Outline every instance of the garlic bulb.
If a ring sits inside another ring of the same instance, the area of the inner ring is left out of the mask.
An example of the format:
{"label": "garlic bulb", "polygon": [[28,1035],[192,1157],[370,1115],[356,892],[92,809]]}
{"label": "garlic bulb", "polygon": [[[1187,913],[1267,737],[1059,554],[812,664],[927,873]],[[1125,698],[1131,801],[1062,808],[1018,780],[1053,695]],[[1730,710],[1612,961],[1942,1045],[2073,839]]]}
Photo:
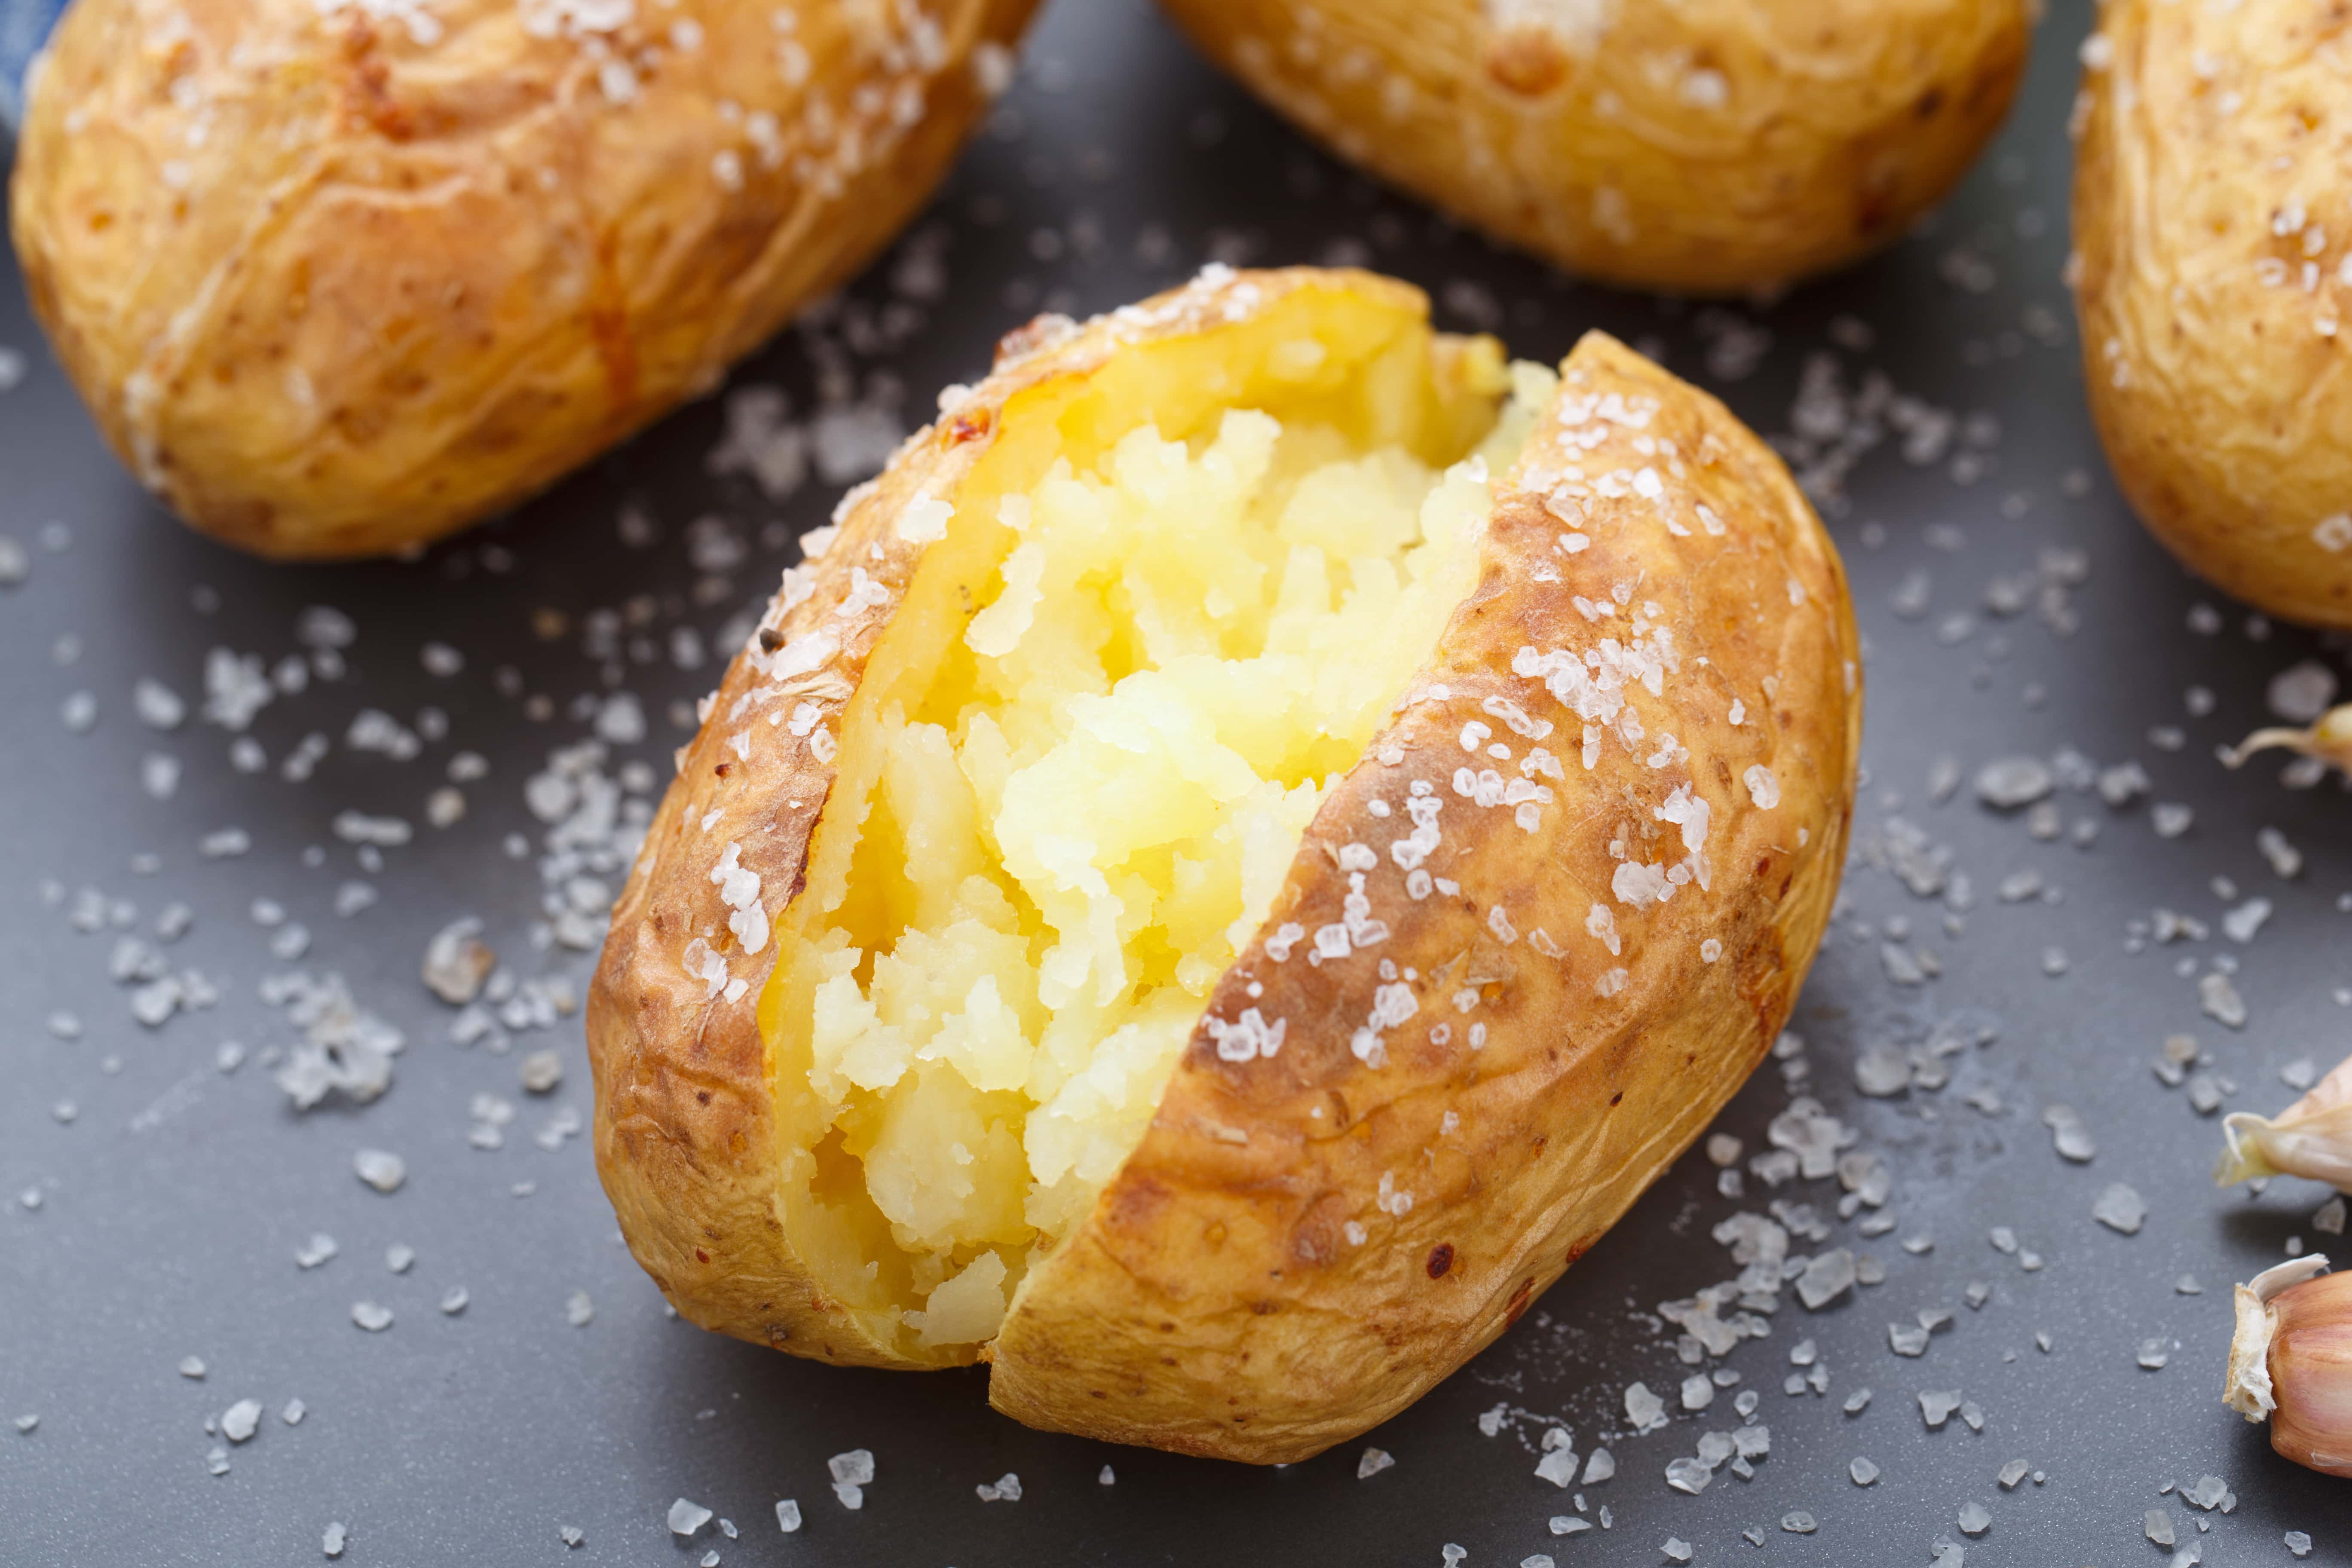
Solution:
{"label": "garlic bulb", "polygon": [[2225,1383],[2224,1402],[2251,1422],[2270,1421],[2273,1448],[2284,1458],[2323,1473],[2352,1478],[2352,1273],[2324,1275],[2327,1258],[2314,1254],[2265,1270],[2234,1289],[2235,1323]]}
{"label": "garlic bulb", "polygon": [[[2216,1183],[2226,1187],[2250,1179],[2287,1173],[2323,1182],[2352,1193],[2352,1058],[2347,1058],[2301,1099],[2274,1119],[2240,1111],[2223,1119],[2227,1147],[2214,1169]],[[2352,713],[2352,707],[2336,710],[2336,713]]]}
{"label": "garlic bulb", "polygon": [[2254,753],[2274,748],[2284,748],[2306,756],[2318,757],[2352,774],[2352,703],[2335,708],[2311,725],[2302,730],[2282,727],[2265,728],[2251,734],[2236,747],[2222,754],[2225,764],[2235,769]]}

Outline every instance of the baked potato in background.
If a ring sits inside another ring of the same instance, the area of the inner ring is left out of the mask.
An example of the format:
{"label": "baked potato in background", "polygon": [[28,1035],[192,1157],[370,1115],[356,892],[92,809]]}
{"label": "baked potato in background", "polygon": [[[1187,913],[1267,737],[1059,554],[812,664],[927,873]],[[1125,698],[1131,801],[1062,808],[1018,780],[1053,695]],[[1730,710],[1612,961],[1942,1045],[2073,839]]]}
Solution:
{"label": "baked potato in background", "polygon": [[2032,0],[1162,0],[1203,51],[1275,108],[1336,151],[1486,231],[1587,277],[1634,288],[1706,295],[1766,290],[1849,262],[1893,239],[1957,182],[2003,118],[2028,57]]}
{"label": "baked potato in background", "polygon": [[712,696],[618,905],[587,1005],[598,1167],[633,1253],[689,1321],[803,1356],[888,1368],[992,1363],[992,1403],[1029,1425],[1241,1461],[1300,1460],[1396,1413],[1496,1336],[1664,1170],[1762,1058],[1790,1010],[1829,914],[1845,849],[1859,737],[1858,641],[1837,555],[1780,460],[1712,398],[1595,333],[1555,372],[1506,363],[1494,341],[1434,335],[1417,289],[1356,271],[1209,272],[1190,286],[1085,325],[1041,317],[821,530]]}
{"label": "baked potato in background", "polygon": [[715,380],[802,304],[854,272],[925,199],[997,86],[1034,0],[76,0],[35,72],[12,184],[12,230],[34,310],[111,444],[151,490],[198,529],[266,555],[309,559],[383,553],[418,545],[520,500]]}
{"label": "baked potato in background", "polygon": [[2289,620],[2352,627],[2352,206],[2343,174],[2352,163],[2352,15],[2319,0],[2231,6],[2110,0],[2085,50],[2073,205],[2074,279],[2090,407],[2119,487],[2150,530],[2187,564],[2231,594]]}

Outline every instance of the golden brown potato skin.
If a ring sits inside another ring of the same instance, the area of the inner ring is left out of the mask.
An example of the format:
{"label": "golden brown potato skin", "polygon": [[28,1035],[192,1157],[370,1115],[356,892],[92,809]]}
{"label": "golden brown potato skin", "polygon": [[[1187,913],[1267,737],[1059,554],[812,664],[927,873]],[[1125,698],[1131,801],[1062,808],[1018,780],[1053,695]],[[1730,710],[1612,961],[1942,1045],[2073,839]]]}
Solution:
{"label": "golden brown potato skin", "polygon": [[2352,13],[2316,0],[2232,7],[2117,0],[2105,6],[2084,79],[2073,206],[2077,304],[2091,410],[2120,488],[2152,531],[2186,563],[2231,594],[2288,619],[2352,627],[2352,279],[2345,271],[2352,224],[2341,172],[2352,162],[2352,113],[2346,112],[2343,51],[2352,47]]}
{"label": "golden brown potato skin", "polygon": [[332,9],[310,0],[77,0],[35,76],[12,184],[12,230],[35,310],[110,442],[145,484],[198,529],[267,555],[305,558],[378,554],[422,543],[519,500],[714,381],[799,306],[854,271],[925,198],[988,98],[979,75],[1001,68],[1035,0],[929,0],[930,27],[909,30],[886,0],[445,0]]}
{"label": "golden brown potato skin", "polygon": [[2022,70],[2031,37],[2027,0],[1162,0],[1203,51],[1274,107],[1339,153],[1490,233],[1589,277],[1636,288],[1706,294],[1767,289],[1846,263],[1886,243],[1955,184],[2002,119]]}
{"label": "golden brown potato skin", "polygon": [[[1143,1141],[1078,1230],[1031,1267],[989,1357],[992,1404],[1028,1424],[1248,1462],[1298,1460],[1393,1415],[1494,1338],[1668,1165],[1760,1060],[1789,1012],[1828,916],[1844,852],[1859,737],[1858,642],[1836,553],[1780,461],[1720,405],[1598,334],[1570,358],[1561,396],[1498,496],[1480,577],[1390,726],[1316,816],[1265,930],[1216,987],[1209,1011],[1230,1021],[1249,1005],[1288,1022],[1280,1056],[1235,1065],[1196,1032]],[[620,905],[588,1005],[598,1165],[634,1251],[683,1314],[703,1325],[829,1361],[916,1364],[814,1282],[783,1236],[775,1174],[785,1156],[754,1008],[774,952],[729,963],[749,987],[730,1000],[686,973],[686,945],[726,925],[709,868],[729,839],[779,898],[798,895],[833,770],[786,731],[754,723],[743,759],[714,721],[691,744]],[[852,693],[919,556],[890,526],[916,494],[948,495],[992,439],[1007,399],[1055,375],[1083,375],[1130,342],[1200,331],[1300,288],[1415,292],[1362,274],[1301,270],[1216,277],[1080,329],[1034,327],[954,415],[912,438],[873,490],[853,499],[805,602],[769,615],[783,643],[826,624],[860,565],[892,596],[855,621],[806,691],[832,717]],[[1630,701],[1645,726],[1639,752],[1613,730],[1581,765],[1582,722],[1537,680],[1513,673],[1519,649],[1598,651],[1638,616],[1670,632],[1676,668]],[[1466,724],[1482,723],[1527,753],[1492,699],[1518,704],[1566,766],[1535,833],[1456,792]],[[1654,814],[1684,781],[1710,803],[1709,883],[1639,910],[1612,891],[1621,861],[1680,862],[1686,840]],[[1387,940],[1320,966],[1265,952],[1281,925],[1338,922],[1357,874]],[[1397,852],[1412,780],[1445,802],[1425,869],[1459,888],[1410,900]],[[1384,1033],[1385,1065],[1369,1066],[1355,1048],[1378,986],[1402,979],[1417,1011]],[[740,657],[714,699],[722,712],[762,679]],[[1778,784],[1777,806],[1756,805],[1747,771],[1764,765]],[[1593,475],[1580,497],[1556,479],[1567,460]],[[1613,911],[1610,937],[1589,926],[1595,905]]]}
{"label": "golden brown potato skin", "polygon": [[[928,1360],[914,1359],[821,1288],[788,1242],[776,1212],[788,1145],[777,1120],[757,1008],[779,950],[742,958],[729,940],[728,910],[709,874],[728,841],[740,843],[740,864],[761,877],[763,904],[775,916],[804,888],[812,837],[837,770],[807,739],[761,722],[747,725],[749,757],[730,750],[728,723],[707,721],[685,752],[614,915],[585,1013],[596,1100],[593,1137],[600,1174],[634,1254],[683,1316],[701,1326],[829,1362],[900,1368],[968,1363],[971,1347],[949,1347]],[[900,537],[893,525],[918,495],[950,496],[992,444],[1007,401],[1056,377],[1082,377],[1128,344],[1200,332],[1299,288],[1340,287],[1388,295],[1427,312],[1418,292],[1384,278],[1306,269],[1225,275],[1086,324],[1044,316],[1003,340],[995,367],[952,415],[912,435],[878,479],[845,497],[832,543],[807,563],[814,591],[788,609],[779,595],[762,621],[783,645],[822,629],[838,632],[839,653],[799,681],[794,701],[816,701],[824,715],[816,731],[835,730],[925,549]],[[748,986],[738,995],[714,994],[687,970],[684,953],[698,936],[711,942]],[[709,704],[720,716],[769,681],[744,650],[736,656]],[[852,592],[856,574],[868,577],[889,595],[845,623],[835,613]]]}
{"label": "golden brown potato skin", "polygon": [[[1844,856],[1859,741],[1858,641],[1836,552],[1780,460],[1718,403],[1597,332],[1566,361],[1560,401],[1497,496],[1476,592],[1457,612],[1397,718],[1317,814],[1263,932],[1220,982],[1207,1012],[1233,1020],[1248,1005],[1291,1024],[1279,1057],[1234,1065],[1196,1032],[1144,1137],[1078,1232],[1031,1271],[992,1349],[992,1404],[1030,1425],[1262,1464],[1303,1459],[1399,1412],[1493,1340],[1668,1166],[1759,1064],[1788,1016],[1829,915]],[[1606,601],[1619,583],[1659,605],[1681,661],[1660,699],[1636,697],[1650,741],[1670,731],[1689,758],[1658,768],[1610,735],[1590,771],[1579,765],[1576,715],[1512,668],[1517,649],[1590,649],[1625,620],[1589,621],[1573,600]],[[1496,696],[1551,722],[1568,775],[1535,834],[1461,797],[1455,770],[1491,764],[1462,742],[1474,721],[1527,749],[1484,705]],[[1658,866],[1680,858],[1684,842],[1654,813],[1685,778],[1712,802],[1712,882],[1637,912],[1612,894],[1613,837]],[[1267,961],[1265,939],[1286,921],[1313,929],[1342,919],[1342,847],[1357,842],[1380,857],[1367,889],[1388,940],[1343,962]],[[1547,437],[1598,423],[1609,437],[1580,451],[1587,473],[1664,474],[1664,500],[1591,497],[1581,553],[1557,552],[1565,525],[1530,474],[1564,459]],[[1410,828],[1402,810],[1412,779],[1433,784],[1444,837],[1425,866],[1461,889],[1411,900],[1390,847]],[[1350,1048],[1387,966],[1419,974],[1417,1016],[1386,1036],[1387,1066],[1368,1068]],[[1778,779],[1778,809],[1754,809],[1743,774],[1760,763]],[[1611,401],[1655,412],[1640,428],[1593,418]],[[1622,955],[1586,928],[1595,905],[1611,910]],[[1635,447],[1641,437],[1675,442],[1687,473]],[[1692,519],[1703,500],[1729,526],[1717,539]],[[1692,526],[1675,537],[1658,520],[1671,507]]]}

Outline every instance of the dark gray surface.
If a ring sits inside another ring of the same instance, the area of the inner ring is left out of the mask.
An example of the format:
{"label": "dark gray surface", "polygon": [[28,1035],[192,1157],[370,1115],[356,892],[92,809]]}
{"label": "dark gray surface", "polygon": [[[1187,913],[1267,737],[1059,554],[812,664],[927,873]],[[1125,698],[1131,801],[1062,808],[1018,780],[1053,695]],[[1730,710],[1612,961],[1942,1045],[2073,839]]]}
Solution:
{"label": "dark gray surface", "polygon": [[[1357,1445],[1283,1472],[1256,1472],[1029,1433],[987,1412],[982,1374],[896,1376],[807,1365],[676,1324],[619,1245],[583,1140],[546,1153],[530,1140],[554,1108],[517,1087],[521,1054],[556,1044],[568,1069],[552,1106],[588,1106],[577,1017],[498,1053],[457,1047],[415,969],[432,931],[473,911],[520,976],[585,975],[586,955],[533,952],[541,834],[521,791],[551,750],[587,734],[573,702],[617,677],[655,719],[638,755],[666,775],[668,704],[700,693],[711,674],[583,650],[587,612],[655,595],[654,654],[677,623],[709,632],[772,586],[790,534],[822,521],[839,488],[813,480],[783,500],[705,470],[721,405],[692,407],[513,518],[404,565],[289,570],[240,558],[169,524],[113,463],[39,345],[13,278],[0,295],[0,342],[28,352],[29,374],[0,401],[0,530],[32,549],[31,582],[1,594],[1,1007],[9,1083],[0,1119],[0,1416],[40,1415],[29,1435],[0,1425],[0,1563],[236,1565],[317,1561],[329,1521],[350,1525],[349,1564],[688,1563],[868,1564],[1435,1563],[1449,1541],[1483,1564],[1654,1562],[1671,1534],[1712,1563],[1743,1556],[1749,1524],[1782,1561],[1922,1563],[1971,1498],[1993,1514],[1969,1563],[2164,1562],[2140,1533],[2147,1507],[2202,1519],[2158,1488],[2219,1473],[2241,1500],[2201,1540],[2208,1563],[2287,1561],[2282,1531],[2311,1531],[2315,1562],[2352,1563],[2352,1491],[2282,1463],[2217,1400],[2231,1282],[2277,1258],[2324,1194],[2290,1181],[2253,1202],[2206,1184],[2219,1131],[2147,1068],[2163,1036],[2196,1034],[2251,1110],[2284,1105],[2283,1063],[2346,1051],[2352,814],[2336,783],[2290,791],[2273,763],[2226,774],[2212,748],[2262,721],[2268,677],[2326,648],[2300,632],[2265,634],[2160,555],[2115,499],[2084,417],[2063,288],[2064,121],[2084,6],[2058,6],[2015,119],[1942,217],[1872,266],[1735,316],[1771,340],[1752,374],[1709,375],[1726,316],[1570,285],[1337,169],[1203,68],[1138,0],[1061,0],[1040,26],[1018,88],[922,224],[944,238],[945,297],[896,294],[886,260],[820,328],[788,333],[736,378],[782,385],[805,412],[821,363],[897,382],[912,421],[935,386],[976,373],[994,336],[1040,307],[1100,310],[1180,278],[1202,261],[1364,258],[1431,288],[1450,324],[1499,327],[1520,354],[1553,358],[1596,324],[1658,351],[1768,432],[1787,431],[1799,373],[1846,312],[1874,329],[1875,347],[1840,353],[1849,385],[1874,369],[1935,407],[1998,419],[1973,483],[1881,445],[1856,463],[1833,516],[1869,645],[1869,723],[1858,850],[1905,817],[1947,846],[1977,890],[1960,930],[1861,856],[1797,1021],[1811,1089],[1893,1167],[1897,1229],[1870,1240],[1832,1217],[1834,1239],[1881,1258],[1888,1280],[1816,1315],[1786,1299],[1770,1334],[1723,1361],[1762,1393],[1771,1458],[1691,1499],[1662,1479],[1729,1403],[1648,1437],[1614,1436],[1633,1378],[1670,1396],[1684,1372],[1652,1310],[1736,1272],[1709,1227],[1770,1195],[1833,1207],[1835,1182],[1797,1183],[1732,1204],[1696,1151],[1497,1347],[1371,1438],[1397,1466],[1360,1483]],[[275,898],[313,933],[304,968],[338,973],[410,1042],[380,1102],[294,1113],[259,1065],[216,1071],[218,1044],[285,1047],[293,1030],[256,992],[279,963],[247,909]],[[131,691],[148,674],[194,700],[210,647],[284,656],[310,604],[355,618],[349,676],[273,703],[254,723],[273,771],[237,773],[217,726],[142,727]],[[2105,764],[2137,757],[2196,826],[2163,841],[2147,811],[2062,791],[2065,817],[2100,825],[2089,849],[2032,840],[2021,819],[1927,797],[1930,764],[2071,746]],[[147,1030],[107,974],[112,935],[79,934],[39,890],[45,879],[134,901],[142,932],[175,900],[197,914],[172,958],[219,982],[221,1004]],[[1532,1476],[1536,1426],[1482,1437],[1475,1415],[1504,1399],[1612,1445],[1621,1474],[1586,1495],[1613,1530],[1556,1541],[1544,1525],[1571,1500]],[[1853,1055],[1972,1008],[1999,1018],[1999,1040],[1956,1058],[1950,1088],[1866,1101],[1853,1091]],[[1983,610],[1984,587],[2058,546],[2087,552],[2074,634]],[[446,711],[449,737],[400,763],[340,743],[355,711]],[[417,819],[419,837],[371,876],[330,828],[346,806]],[[2203,1017],[2180,963],[2231,956],[2253,1016],[2242,1032]],[[424,827],[422,801],[460,748],[490,761],[457,828]],[[749,555],[698,601],[687,525],[723,517]],[[1755,1153],[1791,1089],[1768,1067],[1721,1120]],[[2126,923],[2161,904],[2208,921],[2212,938],[2128,952]],[[1893,920],[1941,957],[1940,979],[1894,986],[1878,951]],[[216,1479],[205,1420],[250,1394],[269,1412]],[[2087,1168],[2061,1163],[2037,1113],[2054,1102],[2081,1111],[2101,1147]],[[2216,875],[2277,907],[2250,946],[2221,939]],[[824,1457],[862,1445],[880,1467],[860,1513],[828,1495]],[[735,1520],[744,1538],[673,1542],[663,1515],[684,1494]],[[1924,1429],[1915,1394],[1956,1387],[1984,1408],[1985,1431]],[[2091,1221],[2095,1194],[2117,1180],[2147,1195],[2147,1226],[2127,1239]],[[1921,1360],[1889,1354],[1886,1324],[1938,1305],[1957,1315]],[[521,1110],[499,1152],[468,1147],[468,1100],[488,1089]],[[1828,1398],[1781,1394],[1790,1346],[1811,1336],[1832,1373]],[[402,1152],[407,1186],[381,1197],[352,1177],[359,1147]],[[276,764],[314,729],[338,743],[307,784],[280,780]],[[2306,853],[2299,879],[2274,878],[2253,838],[2268,824]],[[139,759],[157,751],[185,766],[171,799],[142,793]],[[1995,883],[2036,868],[2063,900],[2000,903]],[[1930,574],[1931,612],[1905,619],[1890,597],[1915,569]],[[241,858],[202,859],[198,838],[232,823],[252,835]],[[2004,1223],[2048,1261],[2032,1274],[1985,1240]],[[464,651],[464,675],[427,676],[417,650],[436,638]],[[100,700],[96,731],[69,734],[58,705],[82,689]],[[541,721],[492,682],[502,664],[554,707]],[[615,536],[625,503],[661,525],[650,550]],[[361,1333],[348,1314],[362,1298],[394,1309],[388,1332]],[[331,903],[354,876],[383,899],[346,919]],[[322,1229],[341,1256],[304,1272],[294,1250]],[[1024,1500],[983,1504],[971,1489],[1011,1470]],[[2048,1473],[2004,1494],[1994,1471],[2015,1457]],[[771,1509],[788,1495],[809,1522],[787,1540]],[[42,1026],[61,1007],[88,1026],[72,1042]],[[1885,1469],[1867,1491],[1845,1478],[1858,1453]],[[2218,636],[2188,629],[2195,603],[2221,610]],[[2161,1372],[2135,1364],[2146,1337],[2171,1350]],[[541,608],[566,614],[564,637],[532,635]],[[1990,1085],[2007,1108],[1987,1116],[1961,1098]],[[382,1261],[392,1242],[417,1249],[405,1277]]]}

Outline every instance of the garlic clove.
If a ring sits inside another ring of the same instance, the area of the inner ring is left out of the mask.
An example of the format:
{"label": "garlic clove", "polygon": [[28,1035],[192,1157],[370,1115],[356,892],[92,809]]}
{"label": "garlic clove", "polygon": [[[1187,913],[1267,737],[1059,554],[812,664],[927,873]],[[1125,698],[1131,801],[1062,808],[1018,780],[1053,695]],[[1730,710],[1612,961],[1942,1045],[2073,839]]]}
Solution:
{"label": "garlic clove", "polygon": [[2255,753],[2275,748],[2287,749],[2306,756],[2318,757],[2352,774],[2352,703],[2334,708],[2315,723],[2302,730],[2283,727],[2266,728],[2248,735],[2239,745],[2221,755],[2225,765],[2235,769]]}
{"label": "garlic clove", "polygon": [[2315,1254],[2287,1261],[2257,1274],[2252,1281],[2233,1288],[2235,1322],[2225,1382],[2224,1403],[2253,1424],[2269,1417],[2277,1406],[2269,1357],[2277,1333],[2277,1319],[2270,1304],[2279,1295],[2324,1273],[2329,1266],[2326,1256]]}
{"label": "garlic clove", "polygon": [[2275,1406],[2270,1420],[2272,1446],[2282,1457],[2322,1473],[2352,1478],[2352,1271],[2315,1279],[2277,1291],[2264,1307],[2273,1325],[2267,1364]]}
{"label": "garlic clove", "polygon": [[[2214,1180],[2224,1187],[2251,1179],[2285,1173],[2324,1182],[2352,1193],[2352,1058],[2346,1059],[2294,1104],[2273,1119],[2248,1112],[2231,1113],[2222,1122],[2227,1147],[2215,1166]],[[2352,705],[2336,712],[2352,712]]]}

